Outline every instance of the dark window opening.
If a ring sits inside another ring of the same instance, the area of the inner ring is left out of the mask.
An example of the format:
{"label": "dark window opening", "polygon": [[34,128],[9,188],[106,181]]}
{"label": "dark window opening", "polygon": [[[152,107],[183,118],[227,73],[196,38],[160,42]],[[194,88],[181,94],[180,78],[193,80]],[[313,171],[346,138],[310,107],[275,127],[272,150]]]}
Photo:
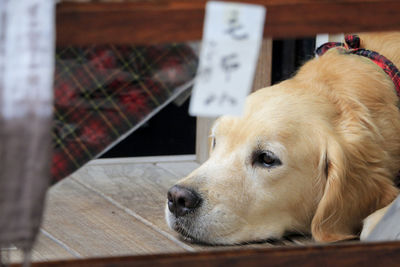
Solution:
{"label": "dark window opening", "polygon": [[189,101],[187,100],[179,107],[173,102],[167,106],[138,129],[103,155],[102,158],[125,157],[155,156],[166,155],[174,155],[195,154],[196,118],[188,115],[188,109]]}

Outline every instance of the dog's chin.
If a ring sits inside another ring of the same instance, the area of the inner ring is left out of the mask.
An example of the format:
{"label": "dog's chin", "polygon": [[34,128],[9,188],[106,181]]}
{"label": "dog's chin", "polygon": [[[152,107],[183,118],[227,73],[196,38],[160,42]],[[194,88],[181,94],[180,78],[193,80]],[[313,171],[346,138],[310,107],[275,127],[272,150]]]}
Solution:
{"label": "dog's chin", "polygon": [[214,246],[223,246],[240,245],[257,243],[274,242],[277,240],[282,238],[282,235],[276,233],[274,234],[270,233],[265,237],[261,238],[261,234],[258,238],[254,238],[242,236],[237,236],[236,230],[230,235],[221,236],[221,235],[210,230],[206,228],[207,225],[200,223],[196,220],[198,216],[196,213],[190,214],[183,217],[177,217],[170,212],[166,206],[165,214],[166,220],[169,227],[173,230],[178,233],[181,239],[186,242],[193,243],[201,245]]}
{"label": "dog's chin", "polygon": [[195,225],[193,222],[195,215],[193,214],[183,217],[177,217],[170,212],[167,206],[165,212],[165,217],[168,225],[171,229],[178,233],[180,238],[187,242],[199,244],[210,245],[214,245],[206,240],[209,239],[203,235]]}
{"label": "dog's chin", "polygon": [[185,226],[185,224],[182,224],[176,221],[170,225],[170,228],[179,234],[179,238],[184,241],[189,243],[198,244],[196,245],[215,246],[223,246],[232,245],[235,243],[229,242],[225,242],[221,240],[218,240],[210,239],[209,236],[206,236],[201,233],[197,231],[193,232],[192,230],[188,230]]}
{"label": "dog's chin", "polygon": [[179,238],[186,242],[195,244],[206,245],[210,246],[216,244],[213,244],[209,242],[203,241],[203,240],[193,236],[189,231],[177,224],[175,224],[175,226],[170,228],[179,234]]}

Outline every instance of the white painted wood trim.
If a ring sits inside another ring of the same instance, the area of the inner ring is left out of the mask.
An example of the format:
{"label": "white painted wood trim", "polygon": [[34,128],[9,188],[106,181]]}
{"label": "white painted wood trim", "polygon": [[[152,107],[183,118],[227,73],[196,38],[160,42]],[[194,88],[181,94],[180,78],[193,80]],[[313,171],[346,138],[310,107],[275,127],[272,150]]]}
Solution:
{"label": "white painted wood trim", "polygon": [[156,156],[140,157],[118,158],[112,158],[96,159],[91,161],[86,164],[91,166],[96,165],[100,165],[121,164],[128,164],[145,163],[149,163],[154,164],[152,163],[169,162],[184,162],[186,161],[191,162],[196,161],[196,155],[179,155],[175,156]]}
{"label": "white painted wood trim", "polygon": [[197,117],[196,126],[196,160],[198,163],[202,163],[206,161],[208,159],[209,155],[210,143],[209,138],[210,134],[210,130],[216,118],[201,117]]}
{"label": "white painted wood trim", "polygon": [[344,34],[342,33],[338,34],[318,34],[316,37],[316,48],[317,48],[325,43],[330,42],[343,42],[344,38]]}

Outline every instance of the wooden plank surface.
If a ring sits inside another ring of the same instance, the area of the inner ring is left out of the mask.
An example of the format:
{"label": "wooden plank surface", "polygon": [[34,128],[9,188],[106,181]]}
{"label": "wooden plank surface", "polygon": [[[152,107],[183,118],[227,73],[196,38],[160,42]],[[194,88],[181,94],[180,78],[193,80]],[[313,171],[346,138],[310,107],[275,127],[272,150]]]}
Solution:
{"label": "wooden plank surface", "polygon": [[[100,165],[89,165],[70,177],[101,195],[109,201],[119,206],[142,222],[188,251],[192,251],[211,248],[205,248],[184,242],[178,235],[167,226],[164,214],[168,189],[173,185],[181,178],[198,166],[194,161],[188,162],[172,162],[168,164],[165,162],[154,164],[126,164]],[[149,244],[157,240],[148,240]],[[159,164],[165,167],[158,167]]]}
{"label": "wooden plank surface", "polygon": [[164,211],[168,189],[174,184],[177,179],[174,175],[162,169],[157,167],[153,164],[115,164],[111,166],[104,166],[100,165],[94,166],[88,166],[72,176],[72,178],[89,187],[105,197],[117,203],[146,220],[163,231],[168,232],[169,230],[165,222],[164,215]]}
{"label": "wooden plank surface", "polygon": [[[158,232],[152,229],[94,192],[72,179],[67,178],[52,188],[48,198],[42,229],[48,233],[55,239],[69,247],[72,250],[77,252],[83,257],[91,257],[111,255],[130,255],[160,252],[162,253],[184,251],[184,249]],[[132,193],[121,197],[131,197]]]}
{"label": "wooden plank surface", "polygon": [[183,178],[189,174],[194,170],[200,166],[200,164],[194,161],[190,162],[184,162],[186,163],[180,162],[161,162],[156,164],[156,166],[168,171],[174,175],[177,179],[179,179]]}
{"label": "wooden plank surface", "polygon": [[[80,45],[112,43],[117,44],[144,44],[201,40],[204,15],[205,0],[139,0],[135,1],[113,3],[95,2],[84,3],[64,2],[58,5],[56,14],[57,40],[57,45]],[[370,31],[393,30],[400,30],[400,1],[394,0],[254,0],[245,1],[240,0],[231,0],[242,2],[254,3],[264,5],[267,9],[264,36],[277,38],[288,37],[314,36],[318,33],[332,33]]]}
{"label": "wooden plank surface", "polygon": [[[35,244],[32,253],[32,260],[35,261],[61,260],[82,258],[72,251],[70,251],[41,232],[40,231]],[[22,251],[16,248],[9,250],[9,258],[10,262],[22,262],[24,256]]]}
{"label": "wooden plank surface", "polygon": [[59,243],[52,239],[47,235],[40,231],[38,238],[36,242],[33,250],[32,257],[33,261],[44,261],[58,259],[73,259],[82,258],[80,254]]}

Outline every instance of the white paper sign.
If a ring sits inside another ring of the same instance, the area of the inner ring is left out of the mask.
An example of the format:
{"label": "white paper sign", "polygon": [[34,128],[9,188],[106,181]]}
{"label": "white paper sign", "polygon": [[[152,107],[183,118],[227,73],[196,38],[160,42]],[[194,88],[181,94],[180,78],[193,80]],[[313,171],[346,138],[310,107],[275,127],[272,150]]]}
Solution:
{"label": "white paper sign", "polygon": [[206,13],[203,32],[203,38],[199,66],[192,95],[189,113],[195,116],[216,116],[228,114],[233,115],[241,115],[243,111],[245,99],[250,91],[252,85],[259,52],[262,40],[265,17],[266,12],[265,7],[257,5],[210,1],[206,4]]}

